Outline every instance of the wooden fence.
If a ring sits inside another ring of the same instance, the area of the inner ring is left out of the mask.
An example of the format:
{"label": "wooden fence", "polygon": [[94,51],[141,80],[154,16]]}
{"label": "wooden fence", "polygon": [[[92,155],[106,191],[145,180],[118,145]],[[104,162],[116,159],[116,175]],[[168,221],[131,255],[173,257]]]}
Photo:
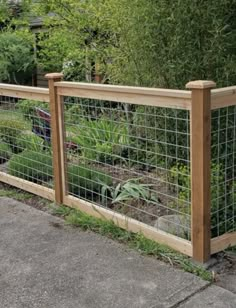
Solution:
{"label": "wooden fence", "polygon": [[[62,81],[62,75],[55,73],[46,76],[49,83],[49,89],[4,84],[0,84],[0,96],[43,101],[50,103],[54,178],[54,190],[16,177],[0,171],[0,181],[56,202],[58,204],[63,204],[77,209],[99,218],[112,220],[116,224],[123,228],[133,232],[141,232],[148,238],[166,245],[191,257],[195,260],[202,263],[207,262],[211,255],[223,250],[230,246],[236,245],[236,230],[211,239],[211,111],[236,105],[236,86],[232,87],[213,90],[215,83],[210,81],[196,81],[188,83],[186,91],[178,90],[157,89],[108,85],[66,82]],[[65,149],[64,97],[75,97],[101,100],[165,108],[186,110],[190,113],[191,193],[191,239],[187,240],[160,230],[154,227],[122,214],[68,194]]]}

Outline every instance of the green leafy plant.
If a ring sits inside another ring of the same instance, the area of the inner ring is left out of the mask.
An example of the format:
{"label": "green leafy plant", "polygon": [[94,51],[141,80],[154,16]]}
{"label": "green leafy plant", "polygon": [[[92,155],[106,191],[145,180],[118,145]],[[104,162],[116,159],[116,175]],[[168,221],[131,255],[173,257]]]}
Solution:
{"label": "green leafy plant", "polygon": [[183,110],[164,108],[139,106],[133,113],[133,116],[131,129],[132,141],[137,149],[131,156],[138,156],[138,162],[141,166],[142,164],[149,165],[149,168],[153,168],[164,165],[165,167],[170,168],[176,164],[176,159],[185,161],[188,156],[189,149],[186,145],[188,144],[188,135],[185,133],[189,131],[188,113]]}
{"label": "green leafy plant", "polygon": [[36,152],[42,152],[45,146],[44,143],[43,139],[31,132],[26,132],[28,133],[23,133],[17,140],[17,147],[23,151],[24,150],[28,150]]}
{"label": "green leafy plant", "polygon": [[0,39],[1,43],[0,48],[0,81],[4,81],[14,83],[24,83],[28,81],[31,77],[32,71],[34,67],[33,42],[32,37],[29,35],[24,36],[16,32],[7,31],[0,33]]}
{"label": "green leafy plant", "polygon": [[68,178],[69,192],[77,196],[86,198],[91,199],[97,198],[100,193],[101,195],[102,186],[101,182],[108,186],[112,185],[112,178],[108,175],[97,169],[91,166],[81,165],[69,165],[68,170]]}
{"label": "green leafy plant", "polygon": [[6,143],[10,145],[13,150],[13,152],[18,152],[17,143],[17,141],[20,135],[26,131],[31,131],[31,124],[23,119],[22,115],[18,113],[4,111],[0,113],[0,139],[4,141]]}
{"label": "green leafy plant", "polygon": [[4,163],[11,158],[12,154],[12,151],[8,144],[4,143],[0,143],[0,164]]}
{"label": "green leafy plant", "polygon": [[74,124],[79,124],[80,121],[83,115],[83,110],[81,106],[81,104],[76,103],[72,103],[69,101],[70,102],[66,102],[65,106],[69,106],[68,110],[65,114],[66,120],[67,123]]}
{"label": "green leafy plant", "polygon": [[[106,9],[110,11],[110,29],[114,32],[119,43],[118,47],[111,47],[111,53],[114,59],[109,67],[110,71],[110,79],[114,82],[125,84],[170,88],[184,88],[186,83],[190,80],[215,80],[219,86],[235,85],[236,81],[235,68],[235,30],[236,26],[234,16],[236,5],[235,1],[227,0],[217,1],[201,1],[201,7],[198,1],[191,1],[187,0],[177,1],[162,0],[149,2],[145,0],[131,1],[127,0],[115,1],[111,1]],[[186,28],[186,24],[191,26]]]}
{"label": "green leafy plant", "polygon": [[65,80],[74,81],[86,81],[86,69],[88,73],[89,68],[87,64],[87,69],[86,66],[86,54],[76,51],[72,53],[70,52],[68,55],[64,60],[63,67],[63,72],[64,78]]}
{"label": "green leafy plant", "polygon": [[153,202],[157,202],[157,196],[149,188],[153,186],[149,184],[138,183],[139,179],[130,179],[126,181],[118,184],[117,185],[116,187],[112,187],[106,184],[101,182],[102,186],[102,195],[103,203],[105,203],[106,197],[110,195],[112,200],[112,204],[120,202],[126,202],[132,200],[142,200],[148,203]]}
{"label": "green leafy plant", "polygon": [[170,190],[174,191],[174,192],[178,190],[178,198],[181,200],[189,200],[190,198],[190,170],[188,166],[181,164],[177,164],[170,169],[169,178],[169,182]]}
{"label": "green leafy plant", "polygon": [[52,158],[48,153],[29,151],[27,150],[19,154],[15,155],[9,160],[8,171],[11,175],[33,182],[38,183],[46,182],[51,181],[53,173],[52,162]]}
{"label": "green leafy plant", "polygon": [[122,157],[122,153],[127,146],[129,141],[127,127],[125,124],[118,124],[114,121],[104,118],[102,118],[96,121],[88,120],[81,119],[80,125],[72,127],[71,130],[75,135],[71,137],[72,141],[79,145],[83,157],[89,160],[94,160],[109,163],[113,163],[117,160],[123,159]]}
{"label": "green leafy plant", "polygon": [[37,107],[47,111],[49,110],[49,104],[44,102],[37,101],[31,100],[20,100],[19,102],[18,100],[16,107],[20,110],[23,115],[25,119],[29,120],[33,120],[36,116],[36,109]]}
{"label": "green leafy plant", "polygon": [[[236,209],[236,205],[234,201],[236,194],[236,183],[232,181],[225,183],[225,173],[221,165],[215,164],[211,164],[211,215],[212,237],[214,237],[223,234],[228,231],[234,231],[234,214]],[[172,189],[178,186],[178,207],[181,212],[186,213],[192,212],[187,201],[190,201],[191,196],[190,183],[190,171],[188,167],[181,164],[179,164],[171,169],[169,181],[170,181]],[[176,203],[172,203],[171,207],[176,207]]]}

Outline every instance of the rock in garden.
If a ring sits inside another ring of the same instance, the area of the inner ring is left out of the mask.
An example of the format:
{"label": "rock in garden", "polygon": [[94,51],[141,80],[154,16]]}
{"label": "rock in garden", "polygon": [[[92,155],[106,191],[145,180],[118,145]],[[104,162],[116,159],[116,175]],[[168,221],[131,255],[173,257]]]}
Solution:
{"label": "rock in garden", "polygon": [[186,215],[187,216],[181,215],[167,215],[159,217],[155,223],[155,227],[158,229],[177,236],[185,239],[189,239],[190,238],[191,222],[190,217]]}

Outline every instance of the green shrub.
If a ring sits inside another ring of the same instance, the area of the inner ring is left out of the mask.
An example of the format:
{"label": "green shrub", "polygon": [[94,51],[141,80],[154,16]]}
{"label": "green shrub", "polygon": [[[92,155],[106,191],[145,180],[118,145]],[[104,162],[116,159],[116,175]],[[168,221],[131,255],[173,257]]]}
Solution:
{"label": "green shrub", "polygon": [[35,134],[31,132],[27,132],[22,134],[21,135],[17,141],[17,147],[23,151],[24,150],[28,150],[36,152],[42,152],[44,147],[44,140]]}
{"label": "green shrub", "polygon": [[69,165],[68,170],[68,174],[69,192],[77,196],[78,196],[90,199],[98,198],[96,197],[101,194],[102,187],[103,183],[109,186],[113,185],[112,184],[112,178],[108,175],[99,170],[96,170],[93,166],[77,165]]}
{"label": "green shrub", "polygon": [[20,100],[17,104],[17,108],[20,110],[23,115],[25,119],[30,120],[34,119],[36,115],[36,107],[41,108],[44,110],[49,110],[49,104],[44,102],[37,101],[31,100]]}
{"label": "green shrub", "polygon": [[25,83],[29,81],[32,76],[32,71],[34,67],[33,39],[33,36],[29,35],[26,35],[26,32],[22,33],[18,32],[4,31],[0,33],[0,42],[1,40],[0,48],[0,82],[21,83]]}
{"label": "green shrub", "polygon": [[215,80],[219,87],[234,85],[236,81],[236,55],[235,51],[236,47],[235,34],[236,25],[235,18],[236,2],[231,0],[213,1],[215,0],[201,1],[180,0],[182,1],[158,0],[152,1],[142,0],[132,1],[128,0],[114,1],[106,8],[110,11],[110,29],[117,33],[118,47],[114,47],[111,53],[112,61],[110,65],[111,73],[110,80],[124,84],[170,88],[184,88],[186,83],[190,80]]}
{"label": "green shrub", "polygon": [[[230,231],[233,231],[234,225],[234,214],[236,210],[236,205],[234,201],[236,196],[235,190],[236,186],[236,182],[229,181],[229,182],[225,184],[225,172],[221,165],[212,164],[211,169],[211,217],[212,237],[218,236]],[[173,187],[178,186],[178,209],[183,213],[191,213],[191,209],[187,208],[187,204],[186,201],[191,201],[190,180],[190,171],[188,167],[180,164],[171,168],[169,182],[174,183]],[[174,203],[170,205],[174,207],[176,206]]]}
{"label": "green shrub", "polygon": [[[46,182],[51,180],[53,176],[52,159],[49,153],[39,152],[35,152],[27,150],[19,154],[13,156],[9,161],[8,170],[11,175],[22,178],[26,180],[38,183]],[[112,180],[110,176],[92,167],[83,165],[68,165],[68,178],[69,192],[74,194],[74,195],[90,199],[94,199],[96,197],[101,193],[102,186],[100,182],[104,183],[110,186],[112,185]]]}
{"label": "green shrub", "polygon": [[86,60],[88,61],[86,58],[86,54],[78,53],[78,50],[77,52],[71,53],[70,54],[64,61],[63,66],[63,70],[64,80],[73,81],[86,81],[86,73],[88,73],[88,67],[86,67]]}
{"label": "green shrub", "polygon": [[122,156],[123,151],[125,150],[129,143],[128,132],[126,124],[118,124],[114,121],[102,118],[96,121],[82,119],[79,125],[71,128],[70,130],[75,136],[71,136],[71,140],[80,146],[80,149],[83,157],[89,160],[110,163],[114,163],[115,161],[123,159]]}
{"label": "green shrub", "polygon": [[0,139],[11,146],[14,152],[16,151],[17,153],[17,140],[21,134],[27,131],[31,130],[31,124],[24,120],[21,114],[15,113],[6,112],[4,111],[5,112],[0,112]]}
{"label": "green shrub", "polygon": [[51,180],[53,172],[52,163],[52,157],[46,153],[29,151],[25,151],[21,153],[13,156],[9,161],[8,170],[11,175],[30,181],[37,183],[45,182]]}
{"label": "green shrub", "polygon": [[0,143],[0,164],[4,163],[11,158],[12,154],[12,151],[8,144],[4,143]]}
{"label": "green shrub", "polygon": [[138,106],[133,114],[131,133],[132,136],[131,141],[136,149],[133,154],[134,156],[134,160],[138,160],[139,164],[145,164],[150,166],[148,167],[164,166],[168,168],[174,166],[177,162],[185,162],[188,158],[189,154],[188,141],[189,138],[187,134],[189,130],[188,116],[188,112],[183,110],[163,108]]}
{"label": "green shrub", "polygon": [[70,104],[68,111],[65,113],[66,117],[66,122],[72,124],[79,124],[80,121],[83,114],[83,111],[81,107],[81,104],[75,103],[71,105]]}

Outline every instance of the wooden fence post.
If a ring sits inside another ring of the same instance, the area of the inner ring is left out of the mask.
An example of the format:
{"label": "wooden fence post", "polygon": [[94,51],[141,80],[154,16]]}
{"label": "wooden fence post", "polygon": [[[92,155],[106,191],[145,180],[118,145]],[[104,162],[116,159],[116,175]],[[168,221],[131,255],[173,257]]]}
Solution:
{"label": "wooden fence post", "polygon": [[192,223],[191,227],[192,233],[192,239],[193,259],[198,262],[205,263],[210,260],[211,250],[211,89],[216,86],[214,82],[210,81],[194,81],[188,83],[185,87],[192,90],[192,99],[190,119],[191,123],[190,134],[191,142],[191,208]]}
{"label": "wooden fence post", "polygon": [[65,177],[63,165],[64,161],[64,144],[62,136],[64,135],[63,129],[63,107],[61,101],[59,101],[57,91],[57,87],[55,86],[55,82],[59,82],[63,79],[63,74],[59,73],[52,73],[45,76],[48,80],[50,101],[51,125],[51,135],[53,155],[54,184],[55,194],[55,201],[58,205],[63,203],[64,181]]}

